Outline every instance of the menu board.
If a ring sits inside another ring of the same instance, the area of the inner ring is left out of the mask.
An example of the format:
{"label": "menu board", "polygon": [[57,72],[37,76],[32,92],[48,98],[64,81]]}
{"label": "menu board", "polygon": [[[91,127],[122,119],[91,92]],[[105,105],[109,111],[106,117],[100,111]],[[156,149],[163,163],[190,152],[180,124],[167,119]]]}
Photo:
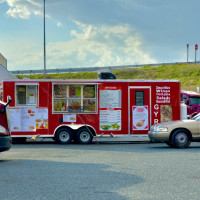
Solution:
{"label": "menu board", "polygon": [[21,109],[19,108],[9,108],[10,121],[10,125],[11,131],[20,131],[21,129]]}
{"label": "menu board", "polygon": [[118,88],[114,89],[112,89],[106,88],[108,89],[104,88],[106,89],[100,90],[100,108],[121,108],[121,90],[117,89]]}
{"label": "menu board", "polygon": [[36,129],[47,129],[48,127],[48,108],[32,107],[11,107],[9,108],[10,118],[10,124],[11,132],[26,131],[36,131]]}
{"label": "menu board", "polygon": [[38,106],[36,110],[37,112],[36,116],[37,116],[35,120],[36,124],[36,129],[48,129],[48,108],[39,107]]}
{"label": "menu board", "polygon": [[100,110],[100,130],[121,130],[121,110]]}
{"label": "menu board", "polygon": [[148,121],[148,117],[149,113],[148,106],[133,106],[132,109],[132,114],[133,126],[133,130],[148,130],[149,128]]}
{"label": "menu board", "polygon": [[27,130],[31,131],[35,131],[36,127],[35,125],[36,113],[36,109],[35,107],[31,108],[33,107],[29,108],[31,107],[21,107],[21,129],[27,131]]}
{"label": "menu board", "polygon": [[110,130],[114,131],[121,130],[121,87],[101,87],[100,90],[100,130],[106,130],[110,131]]}

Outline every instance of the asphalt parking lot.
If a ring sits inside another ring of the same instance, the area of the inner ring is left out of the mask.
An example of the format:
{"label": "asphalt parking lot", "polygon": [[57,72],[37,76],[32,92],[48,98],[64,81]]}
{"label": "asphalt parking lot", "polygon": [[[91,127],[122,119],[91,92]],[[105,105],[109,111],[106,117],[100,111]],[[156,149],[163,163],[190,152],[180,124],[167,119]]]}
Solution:
{"label": "asphalt parking lot", "polygon": [[139,200],[156,200],[199,199],[200,193],[200,160],[199,156],[200,148],[200,143],[192,143],[189,149],[176,149],[170,148],[163,143],[151,143],[148,141],[122,141],[118,142],[114,141],[99,141],[89,145],[80,145],[76,144],[62,145],[55,144],[53,141],[47,141],[43,141],[29,142],[25,144],[14,144],[10,150],[0,154],[0,187],[1,199],[12,200],[24,199],[57,200],[71,200],[78,199],[84,200],[88,199],[109,200],[130,200],[134,199]]}

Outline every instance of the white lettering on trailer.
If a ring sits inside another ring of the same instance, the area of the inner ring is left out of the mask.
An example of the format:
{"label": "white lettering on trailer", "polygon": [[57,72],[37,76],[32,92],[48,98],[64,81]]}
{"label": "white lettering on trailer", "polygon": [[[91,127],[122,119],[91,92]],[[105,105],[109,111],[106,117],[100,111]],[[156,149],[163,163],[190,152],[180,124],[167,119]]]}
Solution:
{"label": "white lettering on trailer", "polygon": [[158,114],[158,112],[154,112],[155,116],[156,118]]}
{"label": "white lettering on trailer", "polygon": [[155,110],[158,110],[159,109],[159,105],[157,104],[155,104],[154,107]]}
{"label": "white lettering on trailer", "polygon": [[169,89],[170,91],[170,87],[166,86],[162,87],[156,86],[156,89],[161,89],[159,90],[165,89]]}
{"label": "white lettering on trailer", "polygon": [[161,96],[160,98],[158,95],[156,99],[161,100],[161,99],[164,100],[169,100],[170,98],[171,97],[167,97]]}
{"label": "white lettering on trailer", "polygon": [[154,119],[154,125],[158,124],[158,119]]}
{"label": "white lettering on trailer", "polygon": [[154,125],[159,123],[158,115],[159,111],[158,112],[159,108],[159,106],[160,105],[156,104],[154,106],[154,113],[153,111],[154,115],[155,119],[154,120],[154,124],[153,122]]}
{"label": "white lettering on trailer", "polygon": [[170,103],[171,99],[170,97],[171,93],[170,95],[171,91],[171,88],[166,86],[160,87],[156,86],[156,103]]}

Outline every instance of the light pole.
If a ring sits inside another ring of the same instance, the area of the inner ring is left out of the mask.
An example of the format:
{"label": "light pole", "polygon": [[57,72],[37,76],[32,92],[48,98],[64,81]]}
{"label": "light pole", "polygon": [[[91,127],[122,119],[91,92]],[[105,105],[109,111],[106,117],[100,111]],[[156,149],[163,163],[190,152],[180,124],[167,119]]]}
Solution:
{"label": "light pole", "polygon": [[187,63],[188,63],[189,51],[189,44],[187,44]]}
{"label": "light pole", "polygon": [[46,44],[45,31],[45,0],[44,1],[44,75],[46,75]]}

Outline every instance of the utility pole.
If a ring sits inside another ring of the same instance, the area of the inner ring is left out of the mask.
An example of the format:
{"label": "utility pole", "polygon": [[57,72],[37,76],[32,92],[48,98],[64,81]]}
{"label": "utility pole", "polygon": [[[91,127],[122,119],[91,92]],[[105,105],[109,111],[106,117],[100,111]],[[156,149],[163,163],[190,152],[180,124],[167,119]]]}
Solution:
{"label": "utility pole", "polygon": [[45,0],[44,1],[44,75],[46,75],[46,44],[45,31]]}
{"label": "utility pole", "polygon": [[188,64],[189,52],[189,44],[187,44],[187,62]]}

